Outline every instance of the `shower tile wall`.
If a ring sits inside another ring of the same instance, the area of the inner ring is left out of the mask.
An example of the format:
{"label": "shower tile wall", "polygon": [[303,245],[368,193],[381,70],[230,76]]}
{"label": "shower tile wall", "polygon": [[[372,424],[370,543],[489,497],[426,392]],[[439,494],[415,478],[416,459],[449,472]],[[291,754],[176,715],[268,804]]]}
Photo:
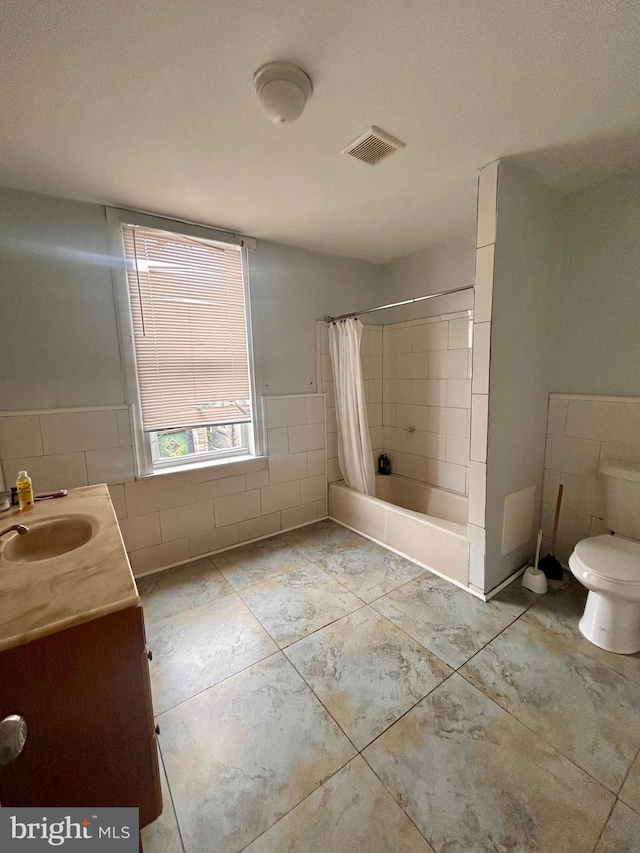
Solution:
{"label": "shower tile wall", "polygon": [[471,389],[471,350],[472,318],[471,311],[383,327],[383,390],[382,435],[383,445],[390,458],[393,472],[462,493],[468,492]]}
{"label": "shower tile wall", "polygon": [[[394,473],[464,493],[468,491],[469,447],[470,435],[472,312],[461,312],[407,323],[364,327],[361,347],[362,365],[372,448],[375,461],[382,451],[389,455]],[[334,387],[329,352],[327,323],[318,323],[318,385],[326,395],[327,417],[327,469],[329,482],[343,479],[338,464],[338,450]]]}

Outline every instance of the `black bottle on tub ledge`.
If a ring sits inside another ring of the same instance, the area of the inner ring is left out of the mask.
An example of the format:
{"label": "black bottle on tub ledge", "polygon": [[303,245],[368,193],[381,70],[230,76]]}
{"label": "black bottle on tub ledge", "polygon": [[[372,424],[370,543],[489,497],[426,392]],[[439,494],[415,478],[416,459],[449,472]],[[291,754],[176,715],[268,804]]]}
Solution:
{"label": "black bottle on tub ledge", "polygon": [[379,457],[378,462],[378,473],[382,475],[389,475],[391,472],[390,465],[390,461],[387,454],[382,453]]}

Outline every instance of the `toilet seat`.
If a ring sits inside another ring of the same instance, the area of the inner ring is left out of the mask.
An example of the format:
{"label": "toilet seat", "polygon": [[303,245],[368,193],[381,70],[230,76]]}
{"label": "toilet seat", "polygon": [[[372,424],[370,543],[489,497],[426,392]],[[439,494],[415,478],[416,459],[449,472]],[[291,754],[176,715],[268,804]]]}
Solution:
{"label": "toilet seat", "polygon": [[640,586],[640,543],[618,536],[606,534],[582,540],[576,544],[572,557],[578,568],[604,580],[615,583]]}

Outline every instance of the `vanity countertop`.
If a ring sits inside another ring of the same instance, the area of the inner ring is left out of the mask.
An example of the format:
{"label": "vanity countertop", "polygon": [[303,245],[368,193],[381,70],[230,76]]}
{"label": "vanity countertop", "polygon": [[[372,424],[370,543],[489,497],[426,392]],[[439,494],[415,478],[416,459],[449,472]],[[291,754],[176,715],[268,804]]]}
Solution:
{"label": "vanity countertop", "polygon": [[63,498],[37,502],[34,509],[23,513],[15,509],[0,514],[0,531],[14,524],[29,525],[74,515],[89,518],[95,531],[90,541],[75,550],[47,559],[29,563],[7,562],[3,557],[3,549],[10,538],[19,534],[11,533],[0,539],[0,651],[15,647],[105,615],[139,604],[140,600],[106,484],[73,489]]}

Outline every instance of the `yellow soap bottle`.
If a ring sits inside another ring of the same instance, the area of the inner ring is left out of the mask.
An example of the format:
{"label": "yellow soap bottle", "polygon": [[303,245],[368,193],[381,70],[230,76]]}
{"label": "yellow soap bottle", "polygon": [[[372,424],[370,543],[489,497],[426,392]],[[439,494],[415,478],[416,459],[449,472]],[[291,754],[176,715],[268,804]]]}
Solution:
{"label": "yellow soap bottle", "polygon": [[27,471],[20,471],[16,483],[20,511],[26,511],[34,508],[34,493],[31,479],[28,475]]}

